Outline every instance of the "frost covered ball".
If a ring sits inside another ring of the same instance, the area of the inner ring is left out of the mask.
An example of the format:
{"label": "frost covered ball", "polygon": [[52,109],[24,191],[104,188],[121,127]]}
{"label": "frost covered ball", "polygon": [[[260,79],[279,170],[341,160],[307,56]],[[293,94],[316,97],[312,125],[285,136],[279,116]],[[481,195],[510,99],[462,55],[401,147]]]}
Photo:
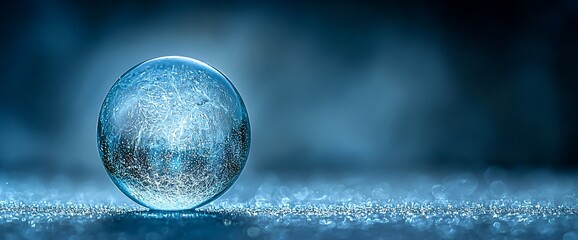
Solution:
{"label": "frost covered ball", "polygon": [[160,57],[143,62],[124,73],[111,88],[102,105],[98,123],[97,138],[101,158],[108,174],[119,189],[134,201],[151,209],[164,210],[183,210],[196,208],[213,200],[226,191],[240,175],[248,157],[250,141],[250,129],[247,111],[238,92],[225,76],[214,68],[200,61],[183,57]]}

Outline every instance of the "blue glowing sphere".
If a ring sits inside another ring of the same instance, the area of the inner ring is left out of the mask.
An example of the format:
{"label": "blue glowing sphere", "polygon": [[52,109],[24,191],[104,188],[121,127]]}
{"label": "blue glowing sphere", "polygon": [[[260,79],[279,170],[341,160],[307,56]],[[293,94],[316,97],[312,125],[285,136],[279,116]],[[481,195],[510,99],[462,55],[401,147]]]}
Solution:
{"label": "blue glowing sphere", "polygon": [[105,168],[112,180],[120,190],[137,203],[152,209],[163,210],[183,210],[196,208],[215,199],[231,187],[242,171],[248,157],[250,141],[250,128],[247,111],[239,93],[224,75],[214,68],[200,61],[188,58],[171,56],[152,59],[137,65],[122,75],[111,88],[102,105],[98,122],[97,137],[100,155]]}

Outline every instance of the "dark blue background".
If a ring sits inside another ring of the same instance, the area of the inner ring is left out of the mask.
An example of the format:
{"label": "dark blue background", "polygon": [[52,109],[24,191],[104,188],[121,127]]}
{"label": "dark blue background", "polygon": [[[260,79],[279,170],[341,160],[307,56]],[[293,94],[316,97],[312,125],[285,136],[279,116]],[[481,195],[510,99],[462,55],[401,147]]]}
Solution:
{"label": "dark blue background", "polygon": [[4,2],[1,7],[0,70],[0,172],[47,176],[63,175],[88,178],[105,175],[96,148],[96,122],[100,106],[109,88],[122,73],[145,59],[166,55],[181,55],[196,58],[215,66],[229,77],[244,98],[250,115],[253,137],[247,171],[300,172],[334,171],[359,173],[402,169],[419,171],[482,170],[495,165],[515,170],[542,168],[565,170],[578,168],[578,97],[578,2],[569,0],[538,3],[523,1],[436,2],[402,1],[398,3],[314,3],[289,1],[284,3],[211,3],[152,1],[96,1],[91,4],[74,1],[25,1]]}

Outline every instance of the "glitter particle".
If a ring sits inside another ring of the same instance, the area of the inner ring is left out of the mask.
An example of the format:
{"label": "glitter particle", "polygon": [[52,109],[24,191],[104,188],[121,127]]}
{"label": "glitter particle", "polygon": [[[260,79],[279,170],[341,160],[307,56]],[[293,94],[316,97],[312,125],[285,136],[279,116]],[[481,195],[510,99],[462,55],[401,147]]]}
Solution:
{"label": "glitter particle", "polygon": [[[118,239],[121,233],[126,239],[148,239],[150,231],[167,237],[180,236],[203,239],[212,237],[237,239],[256,238],[313,238],[334,239],[344,235],[353,236],[361,232],[368,238],[377,238],[389,233],[395,239],[455,238],[460,239],[482,238],[488,239],[576,239],[578,220],[578,209],[575,202],[569,205],[560,201],[568,197],[575,198],[575,193],[578,188],[578,178],[569,179],[571,187],[564,187],[554,178],[546,181],[549,185],[538,185],[502,180],[512,191],[504,198],[494,196],[488,185],[480,185],[475,193],[465,196],[450,192],[442,199],[437,199],[428,191],[420,192],[417,196],[409,194],[415,192],[414,186],[429,190],[440,181],[421,182],[406,178],[397,183],[397,178],[392,179],[389,195],[379,199],[374,198],[376,190],[386,188],[382,180],[358,180],[346,178],[338,181],[312,180],[306,183],[289,178],[261,175],[241,179],[228,193],[221,198],[195,210],[181,212],[147,211],[142,207],[128,204],[122,199],[109,198],[112,189],[107,189],[96,183],[63,181],[46,186],[40,185],[34,181],[11,182],[14,188],[6,189],[0,202],[0,239],[45,239],[49,236],[56,239],[95,236],[105,239]],[[270,197],[257,201],[256,195],[265,195]],[[61,191],[74,183],[76,188]],[[89,199],[84,196],[87,192],[93,193]],[[295,193],[308,192],[306,197]],[[343,198],[344,194],[351,194],[351,198]],[[550,194],[541,195],[537,193],[546,191]],[[16,235],[1,235],[9,232]],[[322,200],[319,195],[327,196]]]}

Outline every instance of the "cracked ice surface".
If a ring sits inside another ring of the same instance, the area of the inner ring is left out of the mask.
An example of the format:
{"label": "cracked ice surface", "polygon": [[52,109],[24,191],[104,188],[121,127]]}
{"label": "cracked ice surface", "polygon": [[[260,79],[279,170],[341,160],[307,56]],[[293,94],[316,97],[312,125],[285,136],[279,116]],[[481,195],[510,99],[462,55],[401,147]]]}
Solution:
{"label": "cracked ice surface", "polygon": [[103,103],[98,124],[98,140],[102,160],[111,178],[125,194],[143,205],[154,209],[171,210],[180,210],[191,209],[209,202],[221,194],[232,185],[243,169],[249,152],[250,133],[248,115],[241,97],[227,78],[215,69],[199,61],[183,57],[160,57],[142,63],[127,71],[112,87]]}

